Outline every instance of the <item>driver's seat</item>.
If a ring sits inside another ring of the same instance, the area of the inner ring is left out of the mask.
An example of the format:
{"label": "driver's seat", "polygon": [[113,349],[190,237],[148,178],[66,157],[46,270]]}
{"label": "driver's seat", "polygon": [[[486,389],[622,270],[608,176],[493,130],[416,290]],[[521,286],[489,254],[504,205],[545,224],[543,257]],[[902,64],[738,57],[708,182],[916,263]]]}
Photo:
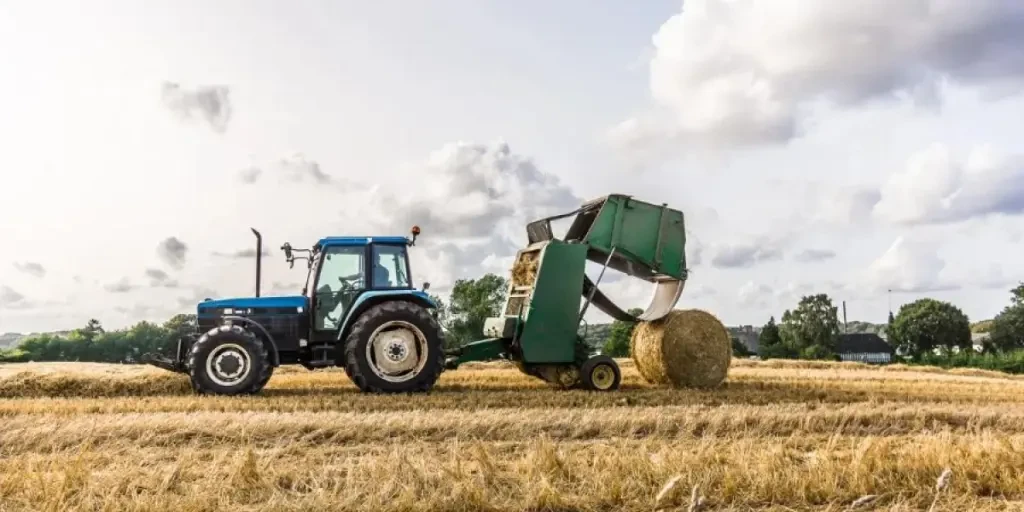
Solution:
{"label": "driver's seat", "polygon": [[386,267],[379,263],[374,266],[373,285],[376,288],[387,287],[391,287],[390,274]]}

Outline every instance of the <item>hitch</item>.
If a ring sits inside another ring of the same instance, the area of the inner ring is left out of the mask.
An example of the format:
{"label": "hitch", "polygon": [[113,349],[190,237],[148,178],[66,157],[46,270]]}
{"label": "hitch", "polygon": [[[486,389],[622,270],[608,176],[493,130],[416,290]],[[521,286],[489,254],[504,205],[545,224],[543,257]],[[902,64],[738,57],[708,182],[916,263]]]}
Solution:
{"label": "hitch", "polygon": [[[155,366],[172,372],[181,373],[188,373],[188,369],[185,361],[186,341],[195,337],[191,336],[181,337],[178,340],[174,359],[169,358],[157,353],[148,353],[144,354],[140,357],[141,362]],[[188,347],[192,344],[188,342]]]}

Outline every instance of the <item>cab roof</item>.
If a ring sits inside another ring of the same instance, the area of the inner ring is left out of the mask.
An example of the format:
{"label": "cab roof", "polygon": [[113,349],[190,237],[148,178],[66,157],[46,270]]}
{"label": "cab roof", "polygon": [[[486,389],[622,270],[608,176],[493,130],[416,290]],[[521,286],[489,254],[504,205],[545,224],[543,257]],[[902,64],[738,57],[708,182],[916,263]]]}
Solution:
{"label": "cab roof", "polygon": [[409,241],[406,237],[398,236],[382,236],[376,237],[354,236],[339,236],[337,237],[326,237],[319,240],[316,245],[317,247],[342,246],[355,246],[366,245],[371,243],[392,244],[405,244]]}

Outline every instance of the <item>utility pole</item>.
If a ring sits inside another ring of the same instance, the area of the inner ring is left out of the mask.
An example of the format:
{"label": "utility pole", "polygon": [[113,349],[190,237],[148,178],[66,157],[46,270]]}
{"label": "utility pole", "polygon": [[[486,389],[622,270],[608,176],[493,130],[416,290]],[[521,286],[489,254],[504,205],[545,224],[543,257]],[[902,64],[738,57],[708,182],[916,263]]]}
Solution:
{"label": "utility pole", "polygon": [[844,334],[848,334],[847,313],[846,306],[846,302],[844,299],[842,302],[843,314]]}

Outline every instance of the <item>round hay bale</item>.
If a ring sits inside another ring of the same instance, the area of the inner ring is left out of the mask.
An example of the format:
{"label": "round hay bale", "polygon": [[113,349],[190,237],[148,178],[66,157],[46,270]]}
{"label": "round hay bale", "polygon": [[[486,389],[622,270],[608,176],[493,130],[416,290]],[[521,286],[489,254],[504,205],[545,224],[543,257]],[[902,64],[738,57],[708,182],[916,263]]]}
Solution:
{"label": "round hay bale", "polygon": [[731,361],[732,350],[730,337],[726,328],[714,315],[702,310],[692,309],[688,310],[674,310],[660,320],[646,322],[639,322],[634,329],[630,342],[632,359],[640,375],[648,382],[654,384],[667,384],[676,387],[708,388],[717,387],[725,380]]}

